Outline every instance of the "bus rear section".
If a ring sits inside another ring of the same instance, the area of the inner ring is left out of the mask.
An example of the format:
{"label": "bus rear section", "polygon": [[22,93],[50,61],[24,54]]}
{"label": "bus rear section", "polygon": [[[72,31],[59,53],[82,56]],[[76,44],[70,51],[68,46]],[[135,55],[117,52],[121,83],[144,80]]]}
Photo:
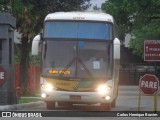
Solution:
{"label": "bus rear section", "polygon": [[41,92],[42,100],[46,101],[47,109],[54,109],[57,102],[59,106],[72,106],[75,104],[95,104],[100,103],[100,109],[106,110],[110,110],[111,107],[116,105],[115,104],[118,93],[118,75],[120,44],[119,40],[115,36],[115,29],[113,19],[110,15],[102,13],[88,13],[82,12],[78,13],[72,12],[67,12],[63,12],[50,14],[45,18],[43,40],[40,36],[36,36],[33,41],[32,48],[32,53],[36,53],[38,48],[37,44],[41,43],[41,55],[42,71],[40,81],[41,79]]}

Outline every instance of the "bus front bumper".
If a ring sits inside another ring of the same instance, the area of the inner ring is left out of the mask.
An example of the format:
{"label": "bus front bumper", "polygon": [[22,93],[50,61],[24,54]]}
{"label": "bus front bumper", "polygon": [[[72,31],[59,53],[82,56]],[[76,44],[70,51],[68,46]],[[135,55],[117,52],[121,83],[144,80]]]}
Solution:
{"label": "bus front bumper", "polygon": [[80,103],[111,103],[111,102],[113,99],[111,95],[112,94],[101,94],[98,92],[77,92],[61,91],[56,91],[48,92],[42,91],[42,92],[41,96],[43,101],[49,101],[64,102]]}

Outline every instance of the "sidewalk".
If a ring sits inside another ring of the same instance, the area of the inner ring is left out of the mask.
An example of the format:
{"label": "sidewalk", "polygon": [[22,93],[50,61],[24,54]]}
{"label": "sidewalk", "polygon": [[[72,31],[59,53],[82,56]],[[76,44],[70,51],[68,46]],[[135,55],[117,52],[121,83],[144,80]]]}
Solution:
{"label": "sidewalk", "polygon": [[33,102],[20,104],[6,105],[4,105],[0,106],[0,111],[5,110],[15,110],[23,108],[32,107],[44,104],[46,103],[42,101],[37,101],[39,102]]}

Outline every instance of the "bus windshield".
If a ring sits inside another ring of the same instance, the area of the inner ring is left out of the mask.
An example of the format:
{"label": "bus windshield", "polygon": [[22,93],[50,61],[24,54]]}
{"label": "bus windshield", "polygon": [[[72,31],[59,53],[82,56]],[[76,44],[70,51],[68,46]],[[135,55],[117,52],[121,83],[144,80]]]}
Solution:
{"label": "bus windshield", "polygon": [[79,22],[75,21],[48,21],[44,23],[46,24],[45,25],[44,38],[77,38],[81,39],[104,40],[112,40],[113,34],[112,28],[112,24],[111,23],[103,22],[91,22],[83,21]]}
{"label": "bus windshield", "polygon": [[43,49],[44,49],[42,54],[43,58],[43,75],[55,77],[61,76],[65,77],[74,78],[78,78],[101,77],[105,78],[109,76],[111,76],[112,58],[112,47],[110,42],[96,42],[88,41],[88,42],[72,40],[56,40],[46,39],[44,46],[43,44]]}

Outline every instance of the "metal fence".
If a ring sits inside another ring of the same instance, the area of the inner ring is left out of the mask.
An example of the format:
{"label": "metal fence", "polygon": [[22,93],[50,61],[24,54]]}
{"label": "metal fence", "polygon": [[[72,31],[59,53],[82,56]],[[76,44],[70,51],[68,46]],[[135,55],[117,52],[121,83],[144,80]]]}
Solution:
{"label": "metal fence", "polygon": [[130,66],[123,68],[121,68],[119,72],[120,72],[119,81],[120,85],[139,85],[139,81],[140,77],[141,77],[146,74],[151,74],[155,75],[155,73],[157,77],[160,78],[160,74],[159,76],[160,71],[159,66],[156,70],[154,66],[139,66],[133,65],[135,66]]}
{"label": "metal fence", "polygon": [[[40,67],[38,66],[30,65],[29,71],[30,77],[30,79],[28,81],[28,86],[26,86],[30,92],[37,92],[37,94],[40,90]],[[20,65],[15,65],[15,71],[14,69],[15,72],[14,73],[15,87],[18,87],[20,84]]]}

